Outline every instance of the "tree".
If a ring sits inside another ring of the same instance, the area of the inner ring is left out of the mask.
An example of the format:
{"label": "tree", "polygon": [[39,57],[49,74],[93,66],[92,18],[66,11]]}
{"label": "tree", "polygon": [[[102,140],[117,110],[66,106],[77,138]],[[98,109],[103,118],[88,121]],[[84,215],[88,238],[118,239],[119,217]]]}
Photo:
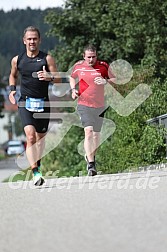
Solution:
{"label": "tree", "polygon": [[67,0],[63,12],[57,14],[52,10],[46,17],[47,23],[52,26],[50,33],[54,36],[58,36],[63,43],[63,45],[56,49],[56,58],[59,63],[62,70],[67,70],[82,54],[83,46],[88,43],[94,43],[97,47],[100,57],[110,62],[116,59],[121,58],[125,59],[134,64],[140,63],[152,65],[156,66],[156,73],[164,76],[167,62],[166,49],[166,39],[167,3],[164,1],[145,0],[141,1],[137,0],[103,0],[99,1],[93,0]]}

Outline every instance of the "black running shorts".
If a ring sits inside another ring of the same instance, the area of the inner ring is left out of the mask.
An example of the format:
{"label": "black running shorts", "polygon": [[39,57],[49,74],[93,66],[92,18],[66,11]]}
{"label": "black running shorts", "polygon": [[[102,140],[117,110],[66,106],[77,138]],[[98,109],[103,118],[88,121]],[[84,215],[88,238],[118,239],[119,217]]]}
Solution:
{"label": "black running shorts", "polygon": [[[28,125],[33,125],[38,133],[46,133],[48,129],[49,121],[49,115],[48,118],[38,118],[34,118],[34,114],[40,114],[41,116],[42,117],[42,113],[49,113],[51,108],[47,107],[44,108],[44,112],[34,112],[28,111],[24,106],[20,106],[19,105],[18,110],[22,123],[23,127],[24,127]],[[22,103],[22,100],[21,101]]]}
{"label": "black running shorts", "polygon": [[77,108],[78,113],[80,117],[82,124],[84,128],[89,126],[93,126],[93,131],[96,132],[100,132],[102,127],[104,114],[105,109],[104,107],[96,108],[89,107],[82,105],[78,105]]}

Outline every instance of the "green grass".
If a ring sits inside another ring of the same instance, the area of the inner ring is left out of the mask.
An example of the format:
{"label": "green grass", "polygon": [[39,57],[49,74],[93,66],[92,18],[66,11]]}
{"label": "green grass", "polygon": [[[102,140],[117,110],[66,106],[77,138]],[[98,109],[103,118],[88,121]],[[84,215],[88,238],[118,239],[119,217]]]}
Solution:
{"label": "green grass", "polygon": [[2,160],[6,158],[4,154],[0,153],[0,160]]}
{"label": "green grass", "polygon": [[13,182],[24,181],[28,181],[32,179],[32,173],[30,169],[26,169],[26,170],[17,171],[19,172],[13,176],[11,176],[3,181],[4,182]]}

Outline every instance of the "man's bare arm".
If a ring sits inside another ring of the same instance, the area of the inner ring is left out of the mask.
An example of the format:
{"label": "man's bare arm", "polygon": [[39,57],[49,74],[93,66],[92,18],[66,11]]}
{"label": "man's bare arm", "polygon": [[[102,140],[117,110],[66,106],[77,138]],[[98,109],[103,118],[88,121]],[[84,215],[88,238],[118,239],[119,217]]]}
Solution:
{"label": "man's bare arm", "polygon": [[16,56],[12,59],[11,64],[11,70],[9,78],[9,82],[10,90],[12,90],[9,95],[9,99],[12,104],[16,104],[15,93],[16,95],[16,86],[18,77],[18,73],[19,73],[17,68],[17,64],[18,56]]}

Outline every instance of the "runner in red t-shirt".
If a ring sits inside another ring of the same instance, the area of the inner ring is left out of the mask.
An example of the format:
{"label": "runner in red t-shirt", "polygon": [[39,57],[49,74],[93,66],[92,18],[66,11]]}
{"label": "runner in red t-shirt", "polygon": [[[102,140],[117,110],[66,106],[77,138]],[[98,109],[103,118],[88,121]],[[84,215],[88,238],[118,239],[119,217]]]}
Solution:
{"label": "runner in red t-shirt", "polygon": [[[84,128],[85,134],[84,146],[85,152],[85,158],[87,162],[87,168],[89,176],[93,176],[97,174],[95,162],[95,154],[97,149],[99,145],[100,137],[100,133],[103,121],[104,107],[104,85],[108,82],[113,82],[110,80],[114,77],[108,65],[105,61],[101,61],[97,60],[96,47],[89,45],[85,47],[83,56],[84,60],[79,61],[75,64],[70,77],[70,84],[72,92],[72,99],[78,98],[78,104],[77,109],[81,119],[82,124]],[[79,91],[75,87],[78,80],[79,84]]]}

